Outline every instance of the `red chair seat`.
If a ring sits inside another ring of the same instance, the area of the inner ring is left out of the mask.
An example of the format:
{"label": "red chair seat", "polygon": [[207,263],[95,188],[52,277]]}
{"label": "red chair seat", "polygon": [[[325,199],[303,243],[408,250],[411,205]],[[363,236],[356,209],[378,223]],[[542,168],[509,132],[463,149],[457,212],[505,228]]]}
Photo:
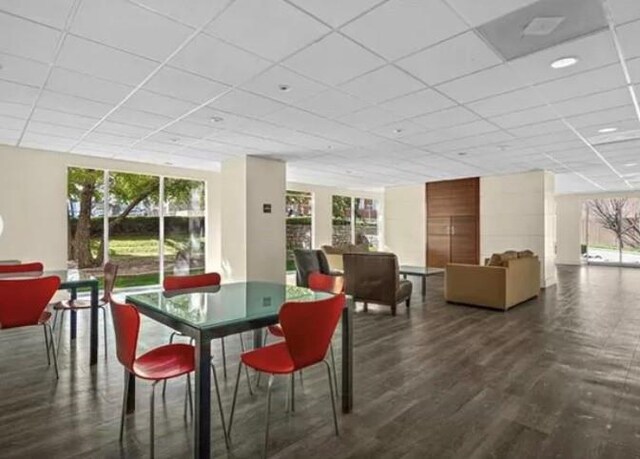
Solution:
{"label": "red chair seat", "polygon": [[144,379],[155,380],[160,380],[172,378],[187,374],[195,370],[195,348],[187,344],[168,344],[154,349],[136,358],[133,364],[133,368],[135,375]]}
{"label": "red chair seat", "polygon": [[277,337],[284,337],[284,333],[280,324],[276,324],[274,325],[269,325],[268,328],[269,332],[273,335]]}
{"label": "red chair seat", "polygon": [[242,363],[254,369],[265,373],[276,374],[289,374],[295,370],[295,364],[290,354],[285,341],[272,345],[256,349],[245,353],[241,355]]}
{"label": "red chair seat", "polygon": [[38,325],[42,325],[48,322],[51,317],[52,314],[51,313],[47,311],[43,311],[38,321]]}
{"label": "red chair seat", "polygon": [[54,310],[70,310],[91,309],[91,302],[86,300],[69,300],[67,301],[63,301],[59,302],[54,305]]}

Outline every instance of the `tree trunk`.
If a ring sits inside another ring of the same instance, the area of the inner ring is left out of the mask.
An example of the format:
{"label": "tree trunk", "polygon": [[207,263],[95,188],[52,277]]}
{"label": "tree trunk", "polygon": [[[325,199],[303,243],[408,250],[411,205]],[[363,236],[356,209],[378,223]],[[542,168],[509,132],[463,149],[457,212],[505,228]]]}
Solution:
{"label": "tree trunk", "polygon": [[73,242],[74,257],[78,264],[78,269],[87,268],[95,266],[95,261],[92,256],[90,244],[91,242],[91,213],[93,196],[95,189],[95,184],[91,183],[85,183],[80,194],[80,210]]}

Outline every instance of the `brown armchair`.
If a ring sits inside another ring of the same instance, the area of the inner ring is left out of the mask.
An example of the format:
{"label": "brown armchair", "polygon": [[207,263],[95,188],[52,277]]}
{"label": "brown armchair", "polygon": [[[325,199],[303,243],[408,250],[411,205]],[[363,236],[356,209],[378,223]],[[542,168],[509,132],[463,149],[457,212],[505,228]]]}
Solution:
{"label": "brown armchair", "polygon": [[409,308],[412,289],[412,285],[410,281],[400,279],[398,261],[396,255],[391,253],[373,252],[369,253],[347,253],[343,254],[344,262],[345,292],[353,297],[355,301],[363,301],[366,311],[368,303],[387,305],[391,307],[392,315],[396,315],[397,304],[404,301]]}

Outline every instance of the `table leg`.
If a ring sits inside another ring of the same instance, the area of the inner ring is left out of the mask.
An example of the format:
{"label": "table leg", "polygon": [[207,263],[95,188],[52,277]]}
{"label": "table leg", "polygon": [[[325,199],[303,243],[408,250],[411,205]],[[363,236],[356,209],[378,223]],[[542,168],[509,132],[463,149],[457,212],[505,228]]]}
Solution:
{"label": "table leg", "polygon": [[353,305],[351,300],[346,300],[350,303],[343,309],[342,316],[342,413],[351,413],[353,406],[353,319]]}
{"label": "table leg", "polygon": [[97,281],[91,288],[91,301],[90,324],[90,365],[97,365],[98,347],[98,295],[99,291]]}
{"label": "table leg", "polygon": [[135,391],[136,379],[134,375],[125,369],[124,371],[125,377],[125,386],[127,390],[126,400],[126,413],[129,414],[135,412]]}
{"label": "table leg", "polygon": [[195,345],[195,349],[196,353],[195,358],[196,362],[195,375],[195,407],[194,430],[194,457],[199,459],[211,457],[211,365],[210,339],[203,339],[202,334],[198,334]]}
{"label": "table leg", "polygon": [[407,274],[403,274],[403,279],[407,280],[405,279],[407,279]]}
{"label": "table leg", "polygon": [[[77,332],[77,311],[72,309],[70,312],[70,334],[71,346],[76,338]],[[72,288],[70,297],[71,301],[75,301],[77,298],[77,290],[74,288]]]}
{"label": "table leg", "polygon": [[426,276],[421,276],[422,283],[421,288],[421,292],[423,297],[426,296]]}
{"label": "table leg", "polygon": [[255,329],[253,332],[253,342],[254,340],[253,347],[255,349],[259,349],[257,348],[263,347],[263,330],[264,329],[260,328],[259,329]]}

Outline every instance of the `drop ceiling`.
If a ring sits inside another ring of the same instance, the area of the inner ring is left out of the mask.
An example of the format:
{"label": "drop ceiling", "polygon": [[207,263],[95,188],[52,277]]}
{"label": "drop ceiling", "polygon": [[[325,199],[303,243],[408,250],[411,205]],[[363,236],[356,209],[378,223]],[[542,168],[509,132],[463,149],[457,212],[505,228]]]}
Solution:
{"label": "drop ceiling", "polygon": [[[188,3],[169,0],[0,0],[0,144],[203,169],[218,169],[221,161],[241,155],[260,155],[286,160],[290,180],[353,187],[382,187],[468,176],[502,174],[545,168],[556,173],[558,192],[630,190],[639,186],[640,150],[637,139],[594,145],[588,139],[601,139],[600,129],[617,128],[619,132],[640,130],[640,115],[635,96],[640,96],[640,0],[588,0],[603,6],[602,24],[597,21],[581,32],[574,0],[556,0],[566,17],[549,35],[522,38],[540,41],[537,48],[523,42],[524,55],[507,53],[517,29],[510,27],[508,37],[485,31],[511,17],[525,28],[530,18],[549,16],[550,0],[494,0],[489,4],[475,0],[193,0]],[[578,57],[577,65],[553,70],[549,64],[562,57]],[[565,24],[571,24],[570,40],[560,39]]]}

